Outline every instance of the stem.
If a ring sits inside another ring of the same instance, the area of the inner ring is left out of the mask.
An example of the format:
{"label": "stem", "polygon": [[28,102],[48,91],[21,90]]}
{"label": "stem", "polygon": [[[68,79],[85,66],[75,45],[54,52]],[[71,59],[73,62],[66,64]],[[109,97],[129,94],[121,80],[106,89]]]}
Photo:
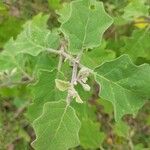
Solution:
{"label": "stem", "polygon": [[57,69],[59,73],[61,71],[61,67],[63,62],[63,56],[61,55],[60,54],[59,61]]}
{"label": "stem", "polygon": [[131,138],[128,139],[129,142],[128,142],[130,149],[130,150],[134,150],[134,146]]}
{"label": "stem", "polygon": [[[73,63],[72,77],[71,80],[71,89],[70,89],[68,91],[68,95],[66,100],[68,104],[70,104],[72,96],[72,90],[71,92],[72,87],[73,89],[75,84],[76,84],[77,78],[78,64],[75,60]],[[78,60],[78,57],[77,58]]]}
{"label": "stem", "polygon": [[60,53],[58,67],[57,68],[58,70],[58,74],[61,70],[61,69],[63,61],[63,57],[62,53],[63,53],[65,48],[64,45],[65,44],[62,44],[60,49]]}
{"label": "stem", "polygon": [[134,145],[132,139],[133,133],[134,135],[134,130],[133,130],[129,133],[128,137],[127,137],[130,150],[134,150]]}
{"label": "stem", "polygon": [[[45,49],[49,52],[57,55],[61,55],[65,58],[69,60],[72,64],[77,63],[79,68],[83,68],[83,67],[87,68],[87,67],[81,64],[80,63],[79,61],[82,53],[77,56],[79,57],[75,58],[71,55],[68,53],[64,51],[62,52],[57,50],[51,49]],[[88,68],[90,72],[92,72],[94,71]]]}
{"label": "stem", "polygon": [[100,145],[100,150],[104,150],[105,149],[101,146]]}
{"label": "stem", "polygon": [[[72,77],[70,83],[71,85],[69,86],[71,86],[69,90],[68,89],[68,94],[66,100],[68,105],[70,104],[71,100],[74,95],[73,91],[71,90],[74,89],[74,85],[76,85],[77,79],[78,66],[80,68],[87,68],[87,67],[81,64],[80,63],[80,59],[82,55],[83,51],[82,49],[81,54],[80,52],[76,58],[75,58],[71,55],[63,50],[64,51],[60,50],[59,51],[57,50],[51,49],[47,49],[48,52],[53,53],[57,55],[58,55],[62,56],[70,61],[73,65],[72,73]],[[60,58],[59,62],[60,60],[58,67],[58,71],[60,68],[61,62],[61,58]],[[91,73],[93,73],[93,70],[92,70],[88,68]]]}

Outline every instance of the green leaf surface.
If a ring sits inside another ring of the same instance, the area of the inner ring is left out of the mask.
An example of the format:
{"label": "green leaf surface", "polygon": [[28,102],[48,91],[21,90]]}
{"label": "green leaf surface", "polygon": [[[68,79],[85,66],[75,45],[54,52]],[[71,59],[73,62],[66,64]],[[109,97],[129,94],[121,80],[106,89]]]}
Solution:
{"label": "green leaf surface", "polygon": [[100,104],[103,108],[105,113],[109,114],[110,115],[114,114],[113,113],[113,107],[111,102],[106,100],[100,99],[98,100],[98,104]]}
{"label": "green leaf surface", "polygon": [[[0,22],[0,48],[2,48],[5,43],[13,36],[14,37],[16,37],[19,32],[21,31],[21,26],[22,28],[23,21],[15,18],[13,17],[9,17],[6,19],[4,19],[1,23],[1,19]],[[1,12],[1,8],[0,6],[0,10]]]}
{"label": "green leaf surface", "polygon": [[114,127],[114,131],[117,135],[121,137],[128,138],[129,136],[129,131],[130,127],[124,122],[122,121],[120,121],[116,123]]}
{"label": "green leaf surface", "polygon": [[68,149],[79,145],[79,139],[78,134],[80,127],[80,122],[75,113],[75,111],[72,107],[67,105],[66,102],[62,101],[59,101],[55,102],[49,102],[44,105],[43,113],[39,118],[34,121],[33,126],[35,130],[36,134],[36,139],[33,143],[33,147],[37,150],[68,150]]}
{"label": "green leaf surface", "polygon": [[45,70],[41,71],[40,70],[38,80],[35,84],[31,86],[33,95],[34,95],[34,99],[33,104],[32,104],[29,106],[27,115],[29,119],[31,122],[35,119],[41,114],[43,109],[43,105],[47,102],[54,101],[56,100],[57,101],[61,99],[66,97],[66,93],[65,92],[61,92],[56,88],[55,83],[55,79],[57,74],[57,70],[49,71],[43,71]]}
{"label": "green leaf surface", "polygon": [[144,30],[135,30],[132,35],[131,37],[125,39],[125,47],[124,47],[122,52],[128,54],[129,54],[133,61],[137,61],[135,60],[140,57],[144,58],[148,60],[150,60],[150,43],[149,45],[150,37],[150,30],[146,30],[148,29]]}
{"label": "green leaf surface", "polygon": [[48,0],[49,6],[50,8],[54,9],[58,9],[61,5],[60,4],[60,0]]}
{"label": "green leaf surface", "polygon": [[93,106],[89,104],[87,103],[89,102],[84,102],[83,104],[75,103],[77,102],[72,102],[72,106],[76,111],[76,113],[80,120],[82,120],[87,119],[85,120],[89,119],[95,121],[96,121],[96,116],[95,113],[96,115],[96,110],[95,106]]}
{"label": "green leaf surface", "polygon": [[69,51],[72,53],[76,54],[79,52],[80,52],[85,49],[97,47],[101,44],[100,43],[103,34],[106,30],[112,23],[112,18],[105,12],[103,4],[100,2],[95,1],[97,0],[78,0],[72,2],[70,7],[70,16],[67,15],[68,20],[62,24],[61,28],[63,32],[67,38],[69,43]]}
{"label": "green leaf surface", "polygon": [[24,74],[25,74],[26,71],[24,70],[25,60],[25,56],[22,54],[29,54],[35,56],[37,56],[40,52],[44,51],[48,48],[58,48],[59,44],[59,38],[57,34],[53,33],[52,33],[48,30],[47,29],[47,21],[48,17],[49,16],[40,14],[36,16],[35,16],[32,21],[28,21],[24,26],[24,30],[19,34],[16,40],[12,40],[14,39],[12,38],[5,44],[4,49],[0,54],[0,71],[9,70],[15,68],[15,67]]}
{"label": "green leaf surface", "polygon": [[57,33],[53,33],[46,28],[48,26],[46,25],[48,17],[47,16],[43,16],[40,14],[33,18],[33,20],[27,22],[24,26],[24,28],[22,32],[18,35],[16,40],[10,39],[8,43],[6,44],[4,48],[8,55],[13,55],[15,56],[21,53],[24,53],[29,54],[35,56],[37,56],[40,52],[45,51],[49,48],[53,48],[57,49],[59,46],[59,35],[58,37]]}
{"label": "green leaf surface", "polygon": [[149,7],[150,6],[146,5],[145,6],[146,0],[132,0],[124,9],[123,19],[124,17],[126,20],[130,20],[130,21],[135,19],[141,16],[148,16],[149,14]]}
{"label": "green leaf surface", "polygon": [[82,122],[81,128],[79,133],[80,141],[81,146],[85,149],[95,149],[100,147],[105,137],[105,134],[102,132],[100,132],[100,127],[99,123],[94,122],[88,119],[89,120],[82,120],[81,124]]}
{"label": "green leaf surface", "polygon": [[50,55],[52,54],[45,53],[41,53],[36,57],[32,56],[34,57],[36,61],[35,61],[33,70],[35,74],[36,76],[40,70],[51,71],[55,69],[57,67],[58,63],[58,58],[55,56]]}
{"label": "green leaf surface", "polygon": [[139,66],[135,66],[131,61],[128,55],[123,55],[115,60],[110,62],[105,63],[98,68],[96,70],[96,80],[100,85],[101,89],[99,93],[99,96],[104,99],[109,101],[113,104],[114,108],[115,117],[116,121],[119,121],[123,115],[127,114],[131,114],[136,115],[136,114],[141,106],[142,107],[146,100],[150,99],[150,75],[149,77],[150,71],[150,65],[146,64]]}
{"label": "green leaf surface", "polygon": [[104,49],[106,48],[106,44],[104,41],[101,46],[96,48],[89,51],[87,51],[83,54],[85,55],[82,55],[81,62],[83,64],[87,67],[91,69],[93,69],[97,67],[101,64],[107,61],[113,60],[115,57],[115,52],[114,52],[110,50]]}
{"label": "green leaf surface", "polygon": [[64,3],[61,9],[57,10],[56,12],[59,16],[58,21],[61,23],[65,23],[70,17],[71,10],[71,6],[70,3]]}

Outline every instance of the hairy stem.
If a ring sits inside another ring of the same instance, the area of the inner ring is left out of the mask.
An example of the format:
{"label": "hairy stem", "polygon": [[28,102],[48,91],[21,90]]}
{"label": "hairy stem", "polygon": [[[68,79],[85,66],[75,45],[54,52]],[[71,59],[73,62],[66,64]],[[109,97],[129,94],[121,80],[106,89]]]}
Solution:
{"label": "hairy stem", "polygon": [[[66,100],[68,104],[70,104],[72,97],[72,90],[71,92],[72,87],[73,89],[75,84],[76,84],[77,80],[77,74],[78,68],[78,64],[75,60],[73,63],[72,76],[70,84],[71,82],[71,89],[70,88],[68,91],[68,95]],[[78,60],[78,57],[77,58]]]}
{"label": "hairy stem", "polygon": [[62,71],[61,70],[62,65],[63,61],[63,57],[62,53],[65,51],[65,47],[64,44],[62,44],[60,50],[59,49],[60,52],[59,61],[57,69],[58,69],[58,72]]}
{"label": "hairy stem", "polygon": [[[68,59],[72,64],[77,63],[79,68],[83,68],[83,67],[87,68],[87,67],[81,64],[79,60],[81,56],[82,53],[79,54],[77,58],[75,58],[71,55],[68,53],[64,51],[62,52],[58,50],[50,49],[45,49],[50,53],[52,53],[57,55],[61,55],[66,59]],[[92,72],[94,71],[88,68],[90,72]]]}

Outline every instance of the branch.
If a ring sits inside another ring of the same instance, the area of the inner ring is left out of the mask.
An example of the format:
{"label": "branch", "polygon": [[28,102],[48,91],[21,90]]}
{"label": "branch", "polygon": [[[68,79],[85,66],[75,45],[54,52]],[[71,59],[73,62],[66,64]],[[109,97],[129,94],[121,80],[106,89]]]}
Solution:
{"label": "branch", "polygon": [[[77,56],[79,57],[75,58],[71,55],[68,53],[64,51],[63,52],[58,50],[56,50],[49,48],[51,49],[45,49],[50,53],[52,53],[58,55],[62,55],[65,59],[69,60],[72,64],[77,63],[79,68],[83,68],[83,67],[87,68],[87,67],[81,64],[79,60],[81,56],[81,54]],[[94,71],[88,68],[91,73]]]}
{"label": "branch", "polygon": [[[63,56],[64,58],[70,61],[73,65],[72,73],[72,77],[70,82],[71,86],[70,84],[70,89],[68,91],[67,99],[66,99],[68,106],[70,103],[73,96],[74,98],[75,93],[74,92],[74,85],[78,84],[77,83],[77,77],[78,67],[81,68],[87,68],[87,67],[81,64],[80,61],[81,56],[82,56],[83,51],[82,49],[81,54],[80,52],[76,58],[75,58],[70,54],[64,51],[51,49],[47,49],[48,52],[53,53],[57,55]],[[88,68],[89,72],[92,73],[93,73],[93,70],[92,70]]]}

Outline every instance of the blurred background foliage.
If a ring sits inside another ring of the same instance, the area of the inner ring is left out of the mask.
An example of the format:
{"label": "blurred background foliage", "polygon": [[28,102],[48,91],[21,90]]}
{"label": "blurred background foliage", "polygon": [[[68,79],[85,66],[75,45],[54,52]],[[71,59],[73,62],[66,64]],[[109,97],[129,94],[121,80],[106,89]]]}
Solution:
{"label": "blurred background foliage", "polygon": [[[129,54],[135,64],[139,65],[145,63],[150,63],[150,0],[102,0],[107,11],[114,19],[114,23],[104,35],[104,43],[100,49],[110,50],[114,57],[117,57],[125,53]],[[97,101],[97,95],[95,85],[93,85],[93,93],[89,101],[90,104],[95,113],[89,115],[96,119],[98,124],[93,124],[89,121],[85,120],[85,126],[95,126],[93,133],[98,136],[96,131],[101,130],[101,141],[98,141],[103,144],[97,149],[116,150],[150,150],[150,104],[148,101],[135,118],[129,115],[125,116],[122,122],[118,124],[114,122],[113,109],[110,103],[103,100]],[[0,84],[0,150],[31,150],[30,142],[35,138],[35,136],[32,128],[26,117],[26,109],[31,100],[30,93],[30,89],[23,85],[8,87],[2,84]],[[70,0],[0,0],[0,51],[2,51],[5,43],[12,37],[16,38],[17,34],[22,30],[22,26],[25,22],[41,12],[45,14],[50,14],[48,24],[49,28],[59,27],[58,16],[56,12],[62,8],[64,4],[70,2]],[[76,149],[81,150],[92,149],[90,150],[96,149],[94,144],[91,142],[92,147],[85,143]],[[80,109],[78,105],[76,109]],[[83,126],[83,130],[87,128]],[[93,136],[93,140],[97,141]],[[85,134],[81,132],[80,135]],[[2,79],[0,77],[0,83]]]}

